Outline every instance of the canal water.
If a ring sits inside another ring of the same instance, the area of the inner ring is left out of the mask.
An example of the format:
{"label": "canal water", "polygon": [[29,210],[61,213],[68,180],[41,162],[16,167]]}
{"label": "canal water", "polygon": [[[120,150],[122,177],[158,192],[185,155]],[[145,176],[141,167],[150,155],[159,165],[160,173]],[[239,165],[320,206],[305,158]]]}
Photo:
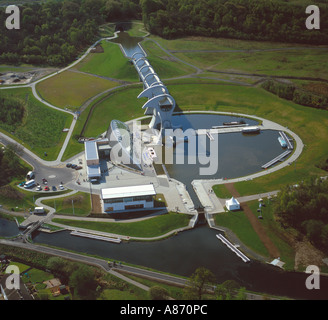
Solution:
{"label": "canal water", "polygon": [[[218,232],[203,225],[164,240],[152,242],[123,242],[119,244],[71,236],[67,230],[51,234],[40,232],[36,234],[33,240],[35,244],[44,244],[78,252],[90,254],[109,259],[143,266],[170,273],[188,277],[200,266],[207,268],[215,274],[217,282],[221,283],[227,280],[235,280],[249,290],[300,299],[328,299],[328,277],[320,277],[320,290],[307,290],[305,284],[307,274],[297,272],[287,272],[271,265],[251,260],[251,263],[245,263],[220,242],[215,236]],[[5,233],[10,236],[19,233],[15,222],[0,219],[0,236],[3,237]]]}
{"label": "canal water", "polygon": [[[178,155],[185,160],[180,164],[175,163],[165,165],[170,176],[175,179],[184,183],[194,203],[195,207],[199,207],[201,204],[192,187],[191,182],[196,179],[231,179],[246,176],[263,170],[261,166],[281,154],[283,150],[278,140],[279,135],[278,131],[272,130],[265,130],[257,134],[228,133],[222,134],[213,134],[214,141],[211,143],[209,138],[203,134],[204,140],[200,141],[196,138],[197,144],[196,160],[189,156],[188,143],[180,142],[174,150],[173,155],[174,161]],[[173,126],[181,126],[183,131],[190,129],[210,129],[214,126],[222,126],[224,122],[242,121],[251,126],[258,125],[257,121],[251,119],[215,114],[184,114],[172,116],[172,122]],[[210,161],[204,165],[200,163],[199,154],[209,157]],[[210,166],[216,171],[205,174],[200,171],[201,168],[207,168]],[[189,160],[195,160],[194,164],[189,163]],[[216,147],[217,153],[213,152]],[[210,156],[214,153],[215,156]]]}
{"label": "canal water", "polygon": [[134,53],[139,52],[143,54],[145,54],[144,53],[142,49],[139,45],[139,43],[144,39],[141,37],[130,37],[128,33],[126,32],[119,32],[117,38],[111,40],[111,42],[118,43],[122,46],[125,53],[128,58],[131,58]]}

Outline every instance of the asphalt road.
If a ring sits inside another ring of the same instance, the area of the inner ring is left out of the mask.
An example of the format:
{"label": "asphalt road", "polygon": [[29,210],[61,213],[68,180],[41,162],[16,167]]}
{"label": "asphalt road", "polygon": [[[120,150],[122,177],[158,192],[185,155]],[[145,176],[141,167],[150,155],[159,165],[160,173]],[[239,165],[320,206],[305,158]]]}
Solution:
{"label": "asphalt road", "polygon": [[[68,183],[75,179],[78,174],[78,172],[70,168],[66,168],[65,164],[59,164],[55,166],[48,166],[38,160],[38,158],[24,148],[19,147],[18,155],[22,158],[27,162],[34,168],[35,176],[35,181],[41,185],[45,186],[42,182],[43,177],[48,180],[48,186],[50,187],[54,186],[58,187],[61,182],[64,184]],[[12,144],[12,140],[4,134],[0,133],[0,143],[7,147],[8,144]]]}

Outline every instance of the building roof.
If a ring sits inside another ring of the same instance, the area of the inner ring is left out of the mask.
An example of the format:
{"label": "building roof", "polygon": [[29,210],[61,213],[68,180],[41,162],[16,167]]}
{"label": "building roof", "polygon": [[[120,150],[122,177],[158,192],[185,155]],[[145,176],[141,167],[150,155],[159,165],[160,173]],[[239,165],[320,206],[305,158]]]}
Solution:
{"label": "building roof", "polygon": [[85,147],[85,154],[86,160],[92,160],[99,159],[98,152],[97,144],[96,141],[86,141],[85,143],[84,141]]}
{"label": "building roof", "polygon": [[108,188],[102,189],[101,192],[102,199],[123,198],[135,196],[137,196],[156,195],[156,192],[153,185],[149,184],[150,185],[141,185],[124,187]]}
{"label": "building roof", "polygon": [[93,166],[89,165],[91,166],[87,166],[87,173],[88,177],[101,177],[101,173],[100,166],[98,165],[91,165]]}

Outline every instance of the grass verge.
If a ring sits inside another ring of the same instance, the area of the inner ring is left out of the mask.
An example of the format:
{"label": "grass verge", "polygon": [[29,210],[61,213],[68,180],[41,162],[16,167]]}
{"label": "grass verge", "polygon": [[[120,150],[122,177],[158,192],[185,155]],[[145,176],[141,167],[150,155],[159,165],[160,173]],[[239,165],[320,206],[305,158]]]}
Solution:
{"label": "grass verge", "polygon": [[44,204],[56,208],[56,214],[64,214],[79,216],[86,216],[90,213],[91,209],[91,199],[90,194],[81,192],[75,194],[70,196],[60,198],[44,200],[41,202]]}
{"label": "grass verge", "polygon": [[142,221],[121,223],[117,222],[103,222],[83,221],[79,221],[64,219],[60,219],[56,218],[51,221],[70,226],[88,229],[98,231],[117,234],[122,235],[133,237],[139,237],[146,238],[157,237],[165,234],[173,230],[185,227],[189,224],[190,217],[188,215],[172,213],[162,215],[148,219]]}
{"label": "grass verge", "polygon": [[75,111],[79,109],[85,101],[98,94],[106,90],[114,87],[118,85],[116,82],[111,81],[83,73],[75,72],[69,70],[58,74],[37,84],[37,89],[40,95],[45,100],[55,106]]}

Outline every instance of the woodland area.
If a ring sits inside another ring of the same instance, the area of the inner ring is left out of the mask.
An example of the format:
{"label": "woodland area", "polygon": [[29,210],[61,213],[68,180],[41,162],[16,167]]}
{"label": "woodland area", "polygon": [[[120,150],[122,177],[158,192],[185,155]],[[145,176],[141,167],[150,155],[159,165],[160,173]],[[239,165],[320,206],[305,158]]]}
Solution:
{"label": "woodland area", "polygon": [[[72,0],[56,1],[52,0],[44,2],[26,3],[20,6],[20,29],[16,30],[8,30],[3,27],[0,30],[0,64],[16,64],[23,63],[40,65],[63,66],[76,59],[79,53],[98,38],[98,30],[100,25],[114,19],[130,19],[141,18],[141,11],[138,4],[139,0],[124,0],[120,1],[110,0]],[[4,7],[0,9],[0,21],[5,21],[7,16]]]}
{"label": "woodland area", "polygon": [[185,36],[203,36],[232,38],[248,40],[290,42],[312,44],[328,44],[328,12],[326,3],[320,3],[320,30],[308,30],[305,26],[305,22],[308,15],[305,14],[306,3],[289,1],[249,0],[183,0],[179,1],[171,0],[141,0],[143,19],[146,28],[152,33],[170,39]]}
{"label": "woodland area", "polygon": [[279,192],[275,206],[275,213],[283,225],[292,227],[308,237],[316,246],[326,252],[328,251],[328,180],[313,179],[311,180],[302,182],[300,185],[294,186],[286,186]]}
{"label": "woodland area", "polygon": [[[4,27],[0,29],[0,64],[15,64],[24,63],[40,65],[63,66],[76,59],[79,53],[98,38],[99,26],[105,23],[133,19],[143,19],[145,26],[151,33],[168,39],[189,36],[199,36],[233,38],[239,39],[288,42],[312,44],[328,44],[328,15],[327,4],[320,2],[320,30],[307,30],[305,26],[306,15],[305,11],[306,5],[301,2],[258,0],[120,0],[69,0],[59,1],[51,0],[44,2],[26,2],[20,6],[20,30],[8,30]],[[5,7],[1,7],[0,12],[0,21],[6,21]]]}
{"label": "woodland area", "polygon": [[272,80],[266,80],[261,86],[266,90],[277,95],[281,98],[285,99],[290,100],[298,104],[310,107],[322,109],[328,109],[328,97],[321,94],[314,94],[304,90],[298,88],[292,84],[280,83],[276,81]]}
{"label": "woodland area", "polygon": [[27,172],[27,168],[22,165],[16,153],[15,147],[10,145],[8,147],[4,148],[0,148],[0,187],[1,187],[7,184],[11,181],[12,181],[13,177],[18,178],[22,178],[25,174]]}

